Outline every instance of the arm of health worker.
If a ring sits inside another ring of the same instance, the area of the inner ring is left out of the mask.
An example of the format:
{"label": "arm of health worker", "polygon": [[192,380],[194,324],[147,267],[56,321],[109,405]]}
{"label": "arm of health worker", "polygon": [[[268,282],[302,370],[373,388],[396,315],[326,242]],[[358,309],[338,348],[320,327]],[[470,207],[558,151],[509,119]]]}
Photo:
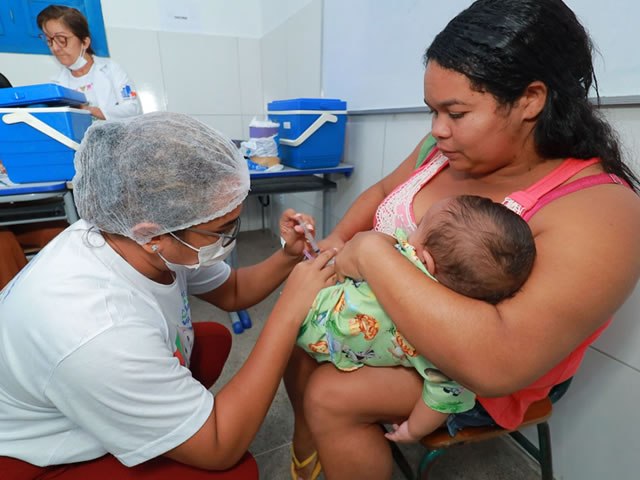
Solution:
{"label": "arm of health worker", "polygon": [[303,258],[303,251],[307,246],[303,229],[298,223],[296,219],[301,219],[308,225],[314,226],[314,219],[307,215],[298,213],[291,209],[287,209],[282,215],[280,222],[280,235],[286,242],[284,246],[262,262],[251,266],[231,270],[229,278],[219,287],[209,292],[197,295],[198,297],[227,311],[236,311],[250,307],[260,302],[278,287],[287,277],[291,271]]}
{"label": "arm of health worker", "polygon": [[333,266],[327,264],[335,254],[335,250],[328,250],[312,260],[299,263],[291,273],[279,299],[265,323],[257,342],[240,370],[216,395],[213,410],[205,423],[189,440],[164,455],[174,460],[200,468],[216,470],[225,469],[234,465],[246,451],[262,423],[279,385],[296,340],[299,328],[319,290],[334,283]]}

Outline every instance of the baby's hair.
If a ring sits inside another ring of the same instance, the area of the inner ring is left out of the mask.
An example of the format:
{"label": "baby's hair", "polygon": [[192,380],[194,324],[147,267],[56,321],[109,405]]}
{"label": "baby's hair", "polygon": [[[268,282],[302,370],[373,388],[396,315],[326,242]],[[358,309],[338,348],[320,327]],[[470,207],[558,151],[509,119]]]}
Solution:
{"label": "baby's hair", "polygon": [[532,233],[527,223],[519,216],[504,206],[484,197],[465,195],[455,197],[438,213],[429,227],[424,246],[434,258],[437,279],[442,284],[464,295],[494,304],[512,296],[521,288],[531,272],[536,254],[536,248]]}

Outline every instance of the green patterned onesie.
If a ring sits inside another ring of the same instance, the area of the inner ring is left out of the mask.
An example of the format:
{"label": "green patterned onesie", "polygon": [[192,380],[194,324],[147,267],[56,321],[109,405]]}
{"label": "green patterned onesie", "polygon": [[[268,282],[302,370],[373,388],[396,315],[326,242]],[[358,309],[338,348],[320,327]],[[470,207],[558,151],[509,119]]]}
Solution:
{"label": "green patterned onesie", "polygon": [[[347,279],[342,283],[324,289],[319,292],[299,331],[297,344],[319,362],[331,362],[340,370],[351,371],[364,366],[402,366],[415,368],[424,379],[422,399],[431,409],[444,413],[459,413],[471,409],[475,403],[475,394],[445,376],[431,363],[417,352],[401,334],[377,301],[368,284]],[[414,249],[406,240],[406,234],[399,229],[396,233],[397,242],[396,248],[417,267],[434,280],[417,256]]]}

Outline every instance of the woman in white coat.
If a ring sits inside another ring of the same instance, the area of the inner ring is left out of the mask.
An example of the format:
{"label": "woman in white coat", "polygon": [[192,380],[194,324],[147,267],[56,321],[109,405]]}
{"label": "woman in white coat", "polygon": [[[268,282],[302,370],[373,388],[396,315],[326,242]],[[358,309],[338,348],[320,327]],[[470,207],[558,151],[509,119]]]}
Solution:
{"label": "woman in white coat", "polygon": [[52,53],[62,66],[58,75],[51,80],[55,83],[84,93],[87,98],[88,104],[81,107],[90,111],[95,118],[111,120],[134,116],[142,113],[141,105],[135,88],[124,70],[116,63],[109,59],[96,57],[91,47],[91,38],[88,23],[83,14],[75,8],[59,5],[50,5],[41,11],[37,18],[37,25],[43,32],[41,36],[47,43]]}

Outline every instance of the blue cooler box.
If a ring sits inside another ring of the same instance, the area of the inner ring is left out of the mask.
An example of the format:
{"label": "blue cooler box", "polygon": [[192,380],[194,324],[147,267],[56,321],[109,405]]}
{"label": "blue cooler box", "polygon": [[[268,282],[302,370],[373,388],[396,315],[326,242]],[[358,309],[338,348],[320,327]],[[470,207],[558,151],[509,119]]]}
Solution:
{"label": "blue cooler box", "polygon": [[295,99],[273,101],[268,104],[268,113],[269,119],[280,124],[279,131],[279,155],[283,164],[300,169],[326,167],[333,167],[339,164],[343,155],[345,134],[347,107],[346,102],[338,99],[310,98],[299,98]]}
{"label": "blue cooler box", "polygon": [[42,182],[72,179],[75,172],[73,162],[75,152],[85,132],[92,122],[92,116],[88,110],[76,109],[69,107],[54,107],[52,108],[0,108],[0,159],[6,168],[9,179],[16,183]]}
{"label": "blue cooler box", "polygon": [[46,84],[39,84],[0,89],[0,107],[35,106],[75,106],[83,104],[87,102],[84,93],[77,91],[51,83]]}

